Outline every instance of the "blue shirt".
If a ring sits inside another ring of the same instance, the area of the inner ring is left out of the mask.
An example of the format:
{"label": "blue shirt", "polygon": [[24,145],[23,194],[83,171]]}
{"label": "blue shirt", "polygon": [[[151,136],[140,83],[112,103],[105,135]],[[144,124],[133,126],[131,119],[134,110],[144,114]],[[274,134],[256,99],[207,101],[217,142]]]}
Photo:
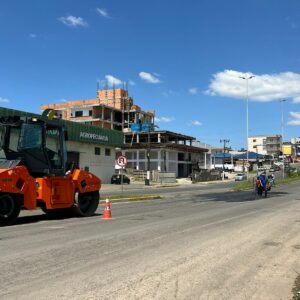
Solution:
{"label": "blue shirt", "polygon": [[266,187],[267,180],[265,175],[261,174],[259,177],[259,179],[261,183],[264,188]]}

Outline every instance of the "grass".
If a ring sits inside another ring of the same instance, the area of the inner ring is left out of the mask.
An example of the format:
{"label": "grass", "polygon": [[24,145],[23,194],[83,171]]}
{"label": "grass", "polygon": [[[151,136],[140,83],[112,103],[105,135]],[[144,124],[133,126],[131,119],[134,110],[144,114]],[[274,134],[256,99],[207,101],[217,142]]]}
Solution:
{"label": "grass", "polygon": [[300,180],[300,175],[298,174],[294,174],[289,176],[284,178],[285,179],[276,180],[276,184],[277,186],[281,186],[287,184]]}
{"label": "grass", "polygon": [[254,186],[253,187],[253,182],[251,181],[252,182],[248,181],[244,181],[236,185],[231,189],[234,191],[240,191],[252,189]]}
{"label": "grass", "polygon": [[[276,184],[276,186],[282,186],[300,180],[300,175],[296,174],[294,174],[289,176],[288,176],[283,179],[277,179],[275,180]],[[233,191],[238,191],[249,190],[254,188],[253,182],[247,181],[243,181],[232,188]]]}

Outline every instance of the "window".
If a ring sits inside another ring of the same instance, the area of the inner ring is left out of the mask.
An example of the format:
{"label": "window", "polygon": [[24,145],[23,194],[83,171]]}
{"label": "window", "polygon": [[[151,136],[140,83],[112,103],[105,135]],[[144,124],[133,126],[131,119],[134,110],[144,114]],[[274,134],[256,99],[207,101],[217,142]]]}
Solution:
{"label": "window", "polygon": [[253,142],[256,142],[256,139],[253,139]]}
{"label": "window", "polygon": [[109,148],[105,148],[105,156],[110,156],[111,154],[111,149]]}
{"label": "window", "polygon": [[46,149],[47,155],[50,161],[51,167],[55,169],[63,168],[62,167],[62,162],[60,146],[60,133],[58,129],[54,129],[48,128],[46,130]]}
{"label": "window", "polygon": [[22,124],[21,131],[20,139],[19,140],[18,149],[23,150],[27,149],[40,148],[42,147],[42,126],[33,124]]}
{"label": "window", "polygon": [[92,110],[89,110],[89,116],[92,116]]}
{"label": "window", "polygon": [[75,113],[75,117],[82,117],[83,115],[83,111],[76,111]]}
{"label": "window", "polygon": [[95,147],[95,151],[94,154],[96,155],[100,155],[101,154],[101,150],[100,147]]}
{"label": "window", "polygon": [[20,134],[21,129],[16,127],[10,127],[10,132],[8,148],[9,150],[14,152],[18,152],[18,142]]}

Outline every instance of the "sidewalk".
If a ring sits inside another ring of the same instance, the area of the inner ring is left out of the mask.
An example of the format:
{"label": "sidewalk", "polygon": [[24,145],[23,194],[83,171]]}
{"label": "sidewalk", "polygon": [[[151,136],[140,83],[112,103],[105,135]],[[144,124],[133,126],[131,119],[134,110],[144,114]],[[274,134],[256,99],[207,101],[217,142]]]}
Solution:
{"label": "sidewalk", "polygon": [[[149,186],[145,185],[145,181],[133,181],[129,184],[123,184],[123,193],[130,193],[130,191],[145,190],[145,194],[152,190],[154,193],[157,188],[179,187],[191,185],[196,186],[204,186],[212,184],[223,184],[231,182],[234,182],[234,179],[227,179],[224,181],[220,180],[214,181],[209,181],[193,183],[192,182],[185,179],[180,179],[175,183],[165,183],[163,184],[155,182],[151,182]],[[119,184],[102,184],[101,192],[104,193],[112,192],[117,193],[115,192],[121,193],[122,191],[122,186]]]}

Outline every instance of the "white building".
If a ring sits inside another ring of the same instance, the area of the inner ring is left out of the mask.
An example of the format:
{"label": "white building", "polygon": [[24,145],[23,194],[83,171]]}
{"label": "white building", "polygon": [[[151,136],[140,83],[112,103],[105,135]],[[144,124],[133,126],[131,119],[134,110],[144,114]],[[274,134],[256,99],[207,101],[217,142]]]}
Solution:
{"label": "white building", "polygon": [[265,155],[269,155],[278,154],[281,150],[282,139],[281,135],[258,135],[256,136],[252,136],[248,137],[248,148],[249,152],[255,152],[259,154]]}

